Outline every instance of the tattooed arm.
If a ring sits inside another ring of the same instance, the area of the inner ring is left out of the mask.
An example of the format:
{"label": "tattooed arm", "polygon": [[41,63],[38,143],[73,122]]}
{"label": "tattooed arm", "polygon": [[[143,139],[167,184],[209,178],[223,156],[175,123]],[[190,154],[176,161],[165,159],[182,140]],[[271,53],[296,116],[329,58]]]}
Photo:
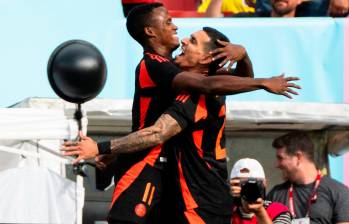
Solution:
{"label": "tattooed arm", "polygon": [[143,150],[147,148],[162,144],[172,137],[179,133],[182,129],[174,118],[167,114],[162,114],[153,126],[145,128],[121,138],[111,140],[111,151],[114,155],[114,153],[130,153]]}
{"label": "tattooed arm", "polygon": [[[148,127],[132,133],[126,136],[112,140],[106,144],[103,144],[108,148],[103,151],[105,152],[115,154],[126,153],[130,153],[140,151],[163,143],[183,130],[178,123],[174,118],[167,114],[163,114],[158,119],[153,126]],[[101,153],[101,148],[92,138],[85,136],[81,132],[79,133],[81,141],[76,143],[71,141],[65,142],[62,146],[61,150],[65,156],[79,156],[73,160],[74,165],[81,160],[94,158]]]}

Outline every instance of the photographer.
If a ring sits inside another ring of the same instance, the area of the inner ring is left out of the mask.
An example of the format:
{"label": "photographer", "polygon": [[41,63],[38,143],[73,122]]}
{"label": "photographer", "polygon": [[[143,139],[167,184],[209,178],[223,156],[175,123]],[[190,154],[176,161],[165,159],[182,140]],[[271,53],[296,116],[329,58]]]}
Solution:
{"label": "photographer", "polygon": [[286,204],[289,208],[293,218],[294,223],[349,223],[349,191],[348,187],[328,176],[323,176],[315,163],[315,159],[314,155],[315,147],[314,143],[308,132],[300,131],[294,131],[283,135],[275,139],[272,144],[276,151],[276,167],[281,170],[284,182],[273,187],[268,196],[269,199]]}
{"label": "photographer", "polygon": [[248,158],[244,158],[235,163],[230,176],[231,177],[230,184],[232,194],[236,202],[233,210],[232,223],[236,224],[239,223],[264,223],[262,224],[277,223],[281,224],[291,223],[291,216],[286,206],[280,203],[268,201],[264,200],[265,196],[266,181],[263,168],[257,160]]}

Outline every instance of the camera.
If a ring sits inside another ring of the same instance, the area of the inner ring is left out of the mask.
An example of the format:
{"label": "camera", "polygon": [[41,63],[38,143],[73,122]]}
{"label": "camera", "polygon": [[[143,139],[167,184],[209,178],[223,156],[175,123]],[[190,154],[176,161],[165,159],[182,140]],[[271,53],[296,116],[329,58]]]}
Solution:
{"label": "camera", "polygon": [[248,178],[248,179],[240,181],[241,191],[241,198],[248,202],[256,202],[258,198],[260,198],[264,199],[266,190],[264,186],[263,180],[254,178]]}

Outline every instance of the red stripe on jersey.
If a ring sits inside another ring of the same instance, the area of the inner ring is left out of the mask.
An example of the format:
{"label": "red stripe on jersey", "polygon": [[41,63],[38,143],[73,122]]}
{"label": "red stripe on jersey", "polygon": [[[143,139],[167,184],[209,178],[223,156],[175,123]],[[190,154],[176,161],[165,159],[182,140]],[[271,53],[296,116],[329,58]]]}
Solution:
{"label": "red stripe on jersey", "polygon": [[222,126],[221,127],[216,140],[216,145],[215,152],[216,160],[220,160],[226,158],[226,148],[222,148],[221,145],[221,140],[223,133],[225,125],[226,120],[224,120],[224,122]]}
{"label": "red stripe on jersey", "polygon": [[167,62],[170,61],[166,58],[159,55],[149,53],[145,53],[153,60],[155,60],[161,63],[163,62]]}
{"label": "red stripe on jersey", "polygon": [[181,102],[182,96],[184,95],[177,95],[176,98],[176,100]]}
{"label": "red stripe on jersey", "polygon": [[140,65],[140,73],[139,78],[140,88],[155,87],[156,85],[152,80],[149,75],[149,74],[145,65],[145,61],[143,59]]}
{"label": "red stripe on jersey", "polygon": [[193,210],[188,210],[184,212],[185,215],[187,219],[189,224],[205,224],[205,222],[195,211],[195,210],[191,209]]}
{"label": "red stripe on jersey", "polygon": [[193,197],[187,185],[185,178],[183,174],[183,172],[181,164],[181,158],[179,158],[178,163],[178,167],[180,183],[182,194],[187,211],[189,209],[193,209],[198,207],[198,206]]}
{"label": "red stripe on jersey", "polygon": [[[196,147],[198,153],[201,158],[203,158],[204,154],[203,156],[203,151],[201,147],[202,145],[203,134],[203,130],[197,130],[199,131],[194,131],[192,134],[193,140]],[[206,164],[211,170],[212,166],[206,161],[205,162]]]}
{"label": "red stripe on jersey", "polygon": [[157,145],[159,146],[154,147],[143,160],[137,163],[130,168],[121,178],[116,185],[114,191],[110,208],[114,205],[115,202],[119,197],[136,179],[140,174],[146,165],[147,164],[154,166],[155,163],[160,154],[162,147],[162,145]]}
{"label": "red stripe on jersey", "polygon": [[151,97],[140,97],[140,120],[139,129],[142,129],[143,128],[145,124],[145,120],[149,106],[151,101]]}
{"label": "red stripe on jersey", "polygon": [[226,115],[226,108],[224,104],[221,108],[218,116],[221,117]]}
{"label": "red stripe on jersey", "polygon": [[180,94],[182,95],[178,95],[176,98],[177,101],[184,103],[189,99],[190,95],[186,94]]}
{"label": "red stripe on jersey", "polygon": [[183,103],[187,101],[189,99],[190,95],[185,95],[184,100],[183,98]]}
{"label": "red stripe on jersey", "polygon": [[200,120],[201,119],[205,119],[207,116],[207,110],[205,101],[205,97],[204,95],[200,95],[199,101],[196,109],[195,115],[195,119],[194,121],[196,122]]}
{"label": "red stripe on jersey", "polygon": [[193,140],[199,155],[200,155],[201,158],[203,158],[203,151],[201,147],[202,145],[203,134],[203,130],[197,130],[199,131],[194,131],[192,134]]}
{"label": "red stripe on jersey", "polygon": [[144,161],[148,163],[149,165],[154,166],[155,163],[159,156],[162,149],[162,145],[163,144],[159,145],[153,148],[143,160]]}

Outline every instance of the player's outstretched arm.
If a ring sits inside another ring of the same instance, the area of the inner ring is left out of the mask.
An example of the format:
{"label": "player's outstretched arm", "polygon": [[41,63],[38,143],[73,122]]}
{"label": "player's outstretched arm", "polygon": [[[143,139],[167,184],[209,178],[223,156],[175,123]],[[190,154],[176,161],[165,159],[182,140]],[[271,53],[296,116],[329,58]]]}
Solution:
{"label": "player's outstretched arm", "polygon": [[206,94],[223,95],[230,95],[262,89],[274,94],[283,95],[288,98],[292,98],[291,94],[298,95],[298,93],[293,89],[299,89],[301,87],[291,82],[299,80],[299,77],[286,77],[283,75],[278,76],[269,78],[258,78],[240,77],[223,75],[211,76],[206,76],[202,74],[193,73],[187,72],[182,72],[177,75],[174,79],[172,83],[173,88],[193,93],[193,92]]}
{"label": "player's outstretched arm", "polygon": [[61,150],[65,156],[79,156],[73,160],[73,164],[77,163],[81,160],[90,159],[95,157],[100,154],[111,154],[130,153],[140,151],[163,143],[180,132],[182,129],[176,120],[167,114],[162,114],[153,126],[139,130],[128,135],[123,137],[111,140],[110,143],[104,145],[109,148],[98,147],[99,145],[91,138],[83,135],[81,132],[79,133],[81,140],[80,142],[74,142],[68,141],[62,144]]}

